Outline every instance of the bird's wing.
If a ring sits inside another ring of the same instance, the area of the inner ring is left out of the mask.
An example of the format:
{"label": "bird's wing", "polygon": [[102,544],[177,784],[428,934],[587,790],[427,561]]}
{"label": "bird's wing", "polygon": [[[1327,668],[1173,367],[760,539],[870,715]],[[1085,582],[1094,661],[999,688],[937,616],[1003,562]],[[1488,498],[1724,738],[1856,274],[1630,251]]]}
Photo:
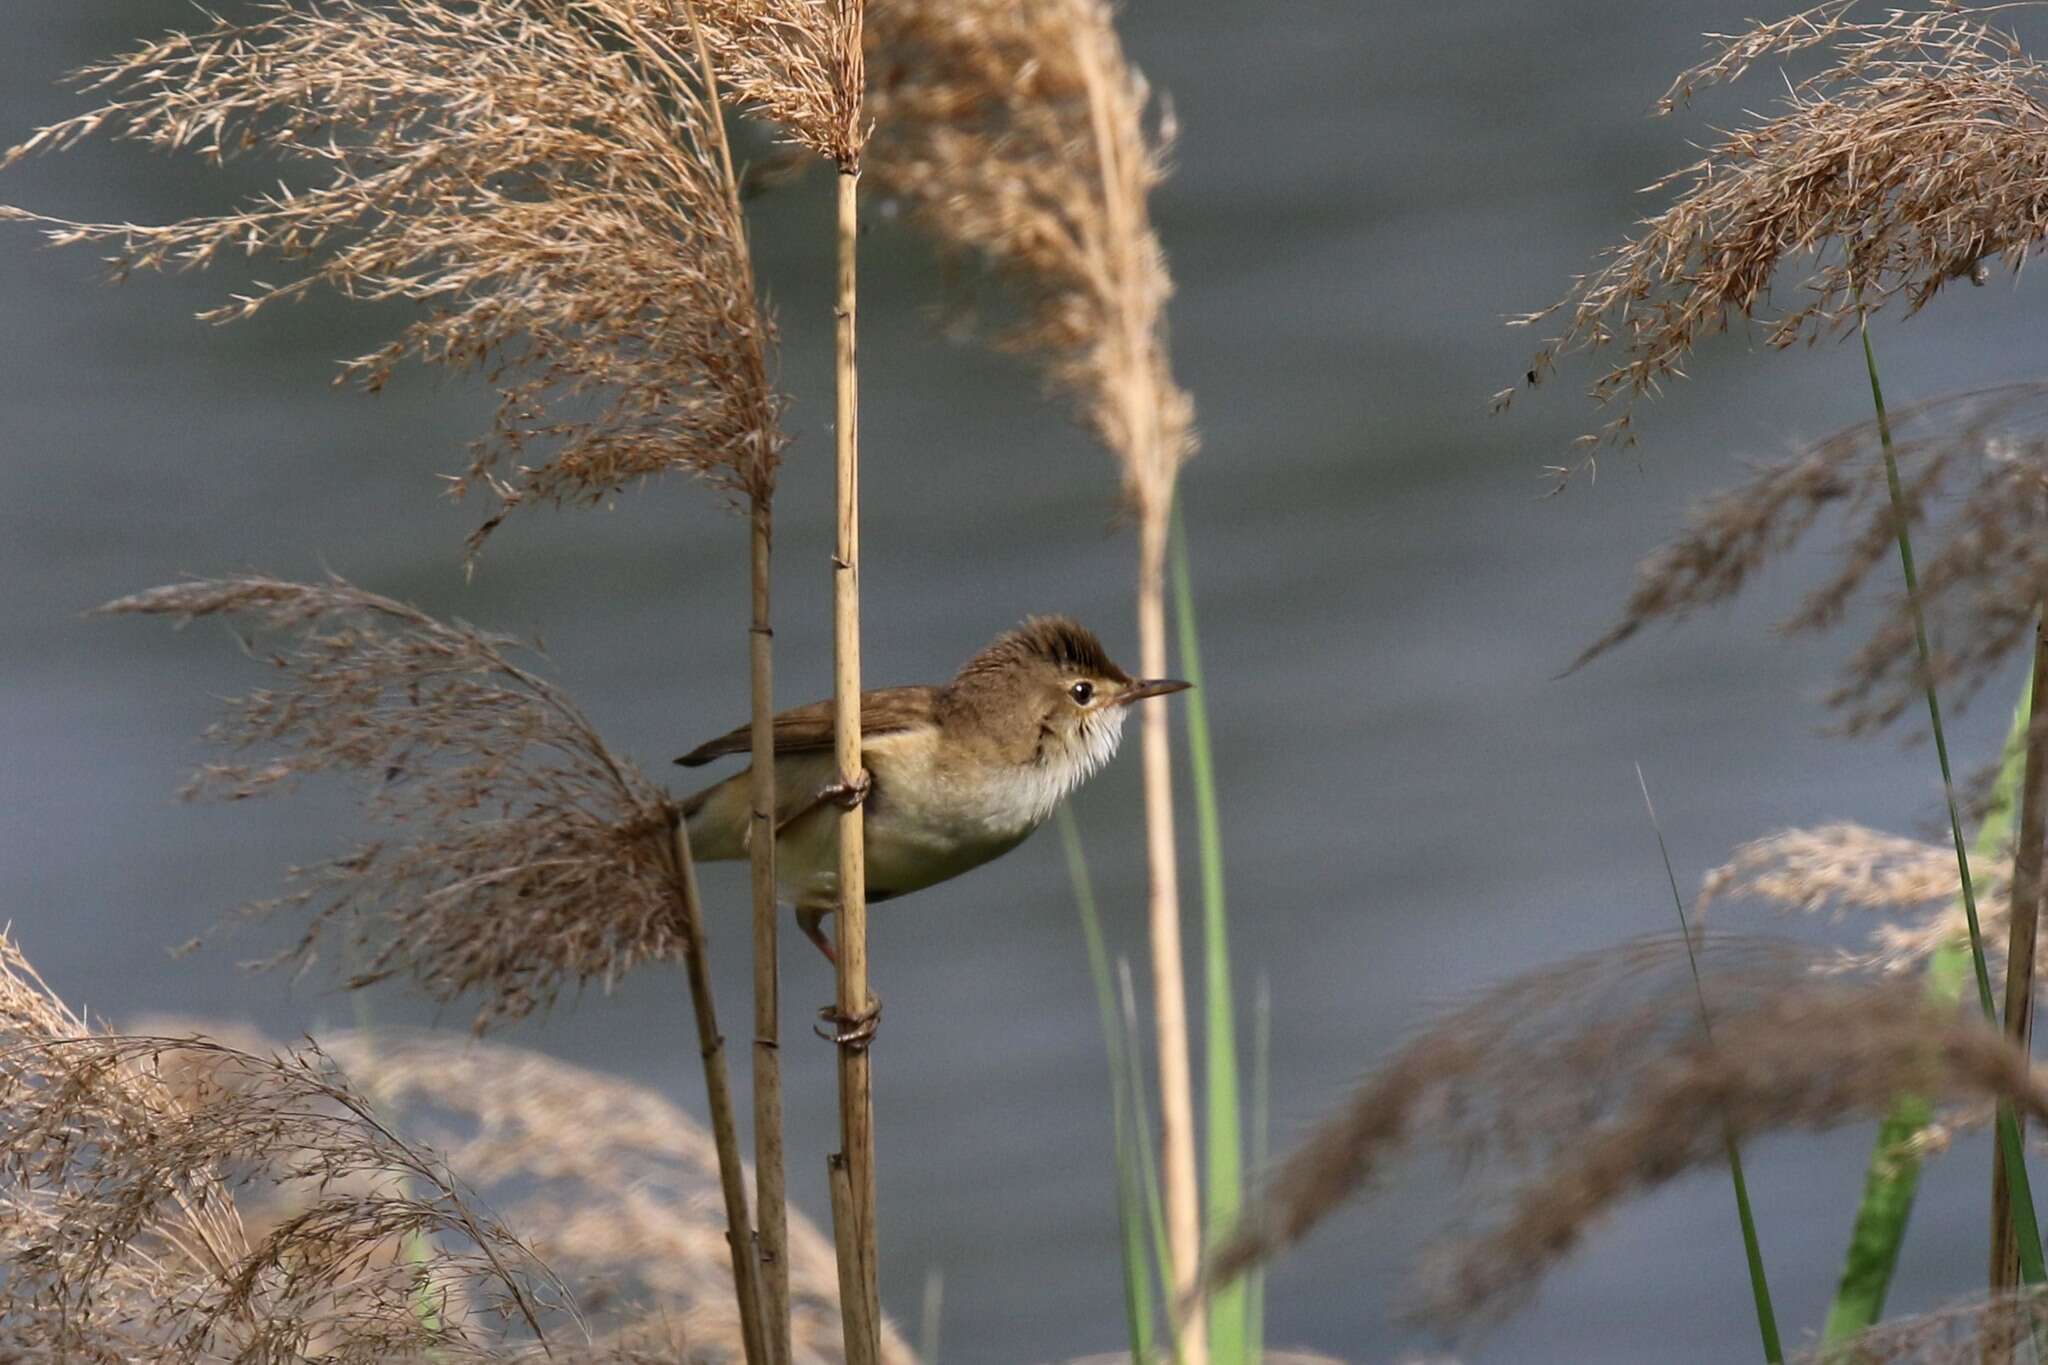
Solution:
{"label": "bird's wing", "polygon": [[[861,725],[864,738],[919,729],[936,723],[934,709],[935,689],[924,685],[875,690],[862,696]],[[790,754],[830,748],[834,742],[835,706],[829,700],[787,710],[776,715],[773,722],[774,747],[777,754]],[[751,749],[751,727],[742,726],[704,744],[674,761],[682,766],[697,767],[727,755],[748,753]]]}

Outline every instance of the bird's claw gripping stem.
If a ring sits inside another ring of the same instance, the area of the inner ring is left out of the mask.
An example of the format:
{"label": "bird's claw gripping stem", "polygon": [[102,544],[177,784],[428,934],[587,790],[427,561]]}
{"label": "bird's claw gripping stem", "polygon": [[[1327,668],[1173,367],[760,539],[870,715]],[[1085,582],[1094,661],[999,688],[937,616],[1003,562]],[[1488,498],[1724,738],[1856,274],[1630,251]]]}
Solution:
{"label": "bird's claw gripping stem", "polygon": [[813,1027],[818,1036],[828,1041],[860,1051],[865,1051],[876,1035],[882,1011],[882,1001],[871,993],[867,1008],[853,1014],[842,1012],[834,1002],[818,1009],[818,1018],[831,1027]]}
{"label": "bird's claw gripping stem", "polygon": [[821,789],[817,798],[822,802],[828,802],[849,811],[861,806],[872,792],[872,777],[866,769],[862,767],[852,781],[836,780]]}

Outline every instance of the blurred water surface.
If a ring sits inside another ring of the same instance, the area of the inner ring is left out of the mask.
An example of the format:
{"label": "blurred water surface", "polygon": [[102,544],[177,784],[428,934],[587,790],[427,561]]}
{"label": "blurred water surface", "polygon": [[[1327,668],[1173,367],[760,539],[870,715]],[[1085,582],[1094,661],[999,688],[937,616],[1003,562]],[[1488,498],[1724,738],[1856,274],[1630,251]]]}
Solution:
{"label": "blurred water surface", "polygon": [[[1537,473],[1591,419],[1566,383],[1489,419],[1484,397],[1520,374],[1531,339],[1501,318],[1545,303],[1644,207],[1632,191],[1687,156],[1702,121],[1645,118],[1664,81],[1744,5],[1234,3],[1133,0],[1124,17],[1129,50],[1173,101],[1183,139],[1156,214],[1176,272],[1175,358],[1200,407],[1205,449],[1184,480],[1222,782],[1239,973],[1273,983],[1275,1135],[1282,1145],[1426,1013],[1512,971],[1667,925],[1671,911],[1629,764],[1643,761],[1686,884],[1737,842],[1789,823],[1848,818],[1910,831],[1934,810],[1927,752],[1824,739],[1816,701],[1844,645],[1776,643],[1767,623],[1825,559],[1815,550],[1767,574],[1753,599],[1559,680],[1553,675],[1614,612],[1635,559],[1671,532],[1688,500],[1865,409],[1859,359],[1843,346],[1775,357],[1733,337],[1647,418],[1642,452],[1548,503]],[[238,972],[274,940],[249,932],[175,963],[164,953],[351,831],[347,800],[328,790],[230,811],[173,801],[215,697],[252,683],[224,632],[81,619],[99,601],[189,572],[337,573],[444,613],[545,636],[557,670],[618,745],[651,767],[745,714],[744,523],[680,481],[629,493],[614,510],[519,515],[465,582],[459,541],[480,513],[438,496],[490,407],[477,385],[413,373],[376,401],[327,387],[335,362],[385,337],[403,317],[320,299],[223,331],[190,320],[234,278],[151,278],[106,290],[89,252],[48,253],[18,227],[0,240],[0,910],[62,993],[115,1017],[162,1009],[246,1018],[280,1036],[347,1021],[352,1006],[324,984]],[[876,913],[874,977],[890,1008],[877,1060],[885,1303],[912,1322],[927,1267],[943,1270],[947,1360],[1028,1362],[1114,1348],[1121,1335],[1104,1066],[1082,949],[1058,851],[1049,835],[965,879]],[[1113,471],[1022,367],[937,332],[932,262],[871,204],[863,280],[866,658],[874,683],[937,678],[1023,612],[1072,611],[1132,657],[1131,537],[1117,526]],[[1633,1207],[1599,1232],[1523,1313],[1461,1350],[1481,1363],[1752,1359],[1755,1341],[1726,1183],[1703,1175]],[[778,696],[807,701],[828,688],[829,206],[818,183],[764,205],[758,249],[783,325],[796,436],[779,507]],[[1390,1313],[1436,1193],[1425,1179],[1361,1205],[1282,1263],[1270,1283],[1271,1340],[1372,1362],[1428,1345]],[[1819,1323],[1860,1181],[1867,1131],[1765,1143],[1749,1161],[1781,1318],[1795,1333]],[[1880,332],[1891,387],[1901,398],[2043,372],[2039,293],[2001,279]],[[649,972],[515,1032],[516,1040],[655,1084],[702,1112],[680,977]],[[9,173],[0,197],[64,216],[156,220],[213,206],[266,176],[96,147]],[[0,56],[0,139],[77,109],[58,73],[189,13],[145,0],[17,5]],[[1968,1142],[1930,1174],[1893,1305],[1920,1308],[1979,1283],[1986,1159]],[[1143,961],[1137,764],[1127,758],[1077,798],[1118,948]],[[833,1113],[829,1048],[787,1049],[794,1189],[818,1220]],[[727,1017],[744,1013],[743,869],[708,872]],[[789,1026],[831,990],[825,969],[792,934]],[[1992,751],[2002,703],[1965,714],[1957,745],[1974,763]],[[465,1025],[389,991],[371,1002],[378,1020]]]}

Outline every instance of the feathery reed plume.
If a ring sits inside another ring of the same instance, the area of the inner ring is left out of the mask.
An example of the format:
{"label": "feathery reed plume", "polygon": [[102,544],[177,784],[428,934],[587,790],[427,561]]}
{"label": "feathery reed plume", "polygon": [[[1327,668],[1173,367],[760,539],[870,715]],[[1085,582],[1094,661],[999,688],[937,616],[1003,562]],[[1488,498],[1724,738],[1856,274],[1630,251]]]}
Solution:
{"label": "feathery reed plume", "polygon": [[2021,1337],[2048,1329],[2048,1296],[2037,1288],[1948,1304],[1924,1313],[1894,1319],[1840,1341],[1822,1344],[1793,1358],[1800,1365],[1979,1365],[1994,1354],[2004,1356]]}
{"label": "feathery reed plume", "polygon": [[405,974],[438,1002],[478,992],[478,1029],[551,1006],[565,985],[612,981],[642,961],[679,959],[686,949],[665,862],[674,816],[665,793],[609,748],[567,694],[513,660],[519,642],[427,614],[335,579],[315,585],[241,575],[164,586],[108,603],[103,612],[168,616],[179,622],[231,615],[297,637],[287,646],[251,645],[253,656],[280,671],[279,684],[233,700],[207,738],[235,750],[264,749],[255,760],[204,765],[187,794],[239,800],[283,790],[305,776],[332,772],[365,780],[369,816],[402,832],[400,840],[372,842],[328,863],[292,873],[298,888],[286,899],[251,908],[262,914],[313,907],[306,934],[280,961],[310,965],[329,930],[341,928],[362,948],[362,966],[346,982],[352,988]]}
{"label": "feathery reed plume", "polygon": [[285,676],[281,685],[232,700],[209,738],[232,747],[273,750],[257,762],[207,765],[189,790],[238,800],[276,791],[307,775],[334,771],[369,781],[368,814],[402,834],[293,875],[300,889],[256,912],[313,907],[309,928],[282,960],[310,964],[326,931],[340,925],[362,950],[351,988],[403,973],[438,1001],[480,992],[477,1029],[551,1005],[564,985],[612,980],[642,961],[682,958],[690,981],[713,1124],[721,1155],[741,1316],[754,1332],[749,1360],[760,1360],[753,1248],[737,1136],[704,955],[701,915],[681,822],[666,794],[610,749],[568,695],[512,660],[516,642],[431,616],[335,579],[317,586],[246,576],[161,587],[108,604],[102,611],[193,619],[230,614],[297,636],[293,645],[263,656]]}
{"label": "feathery reed plume", "polygon": [[[1810,49],[1826,49],[1825,69],[1788,87],[1775,114],[1723,135],[1703,158],[1648,187],[1674,196],[1671,206],[1648,218],[1557,304],[1516,320],[1530,326],[1562,313],[1563,327],[1532,359],[1527,382],[1541,383],[1565,356],[1617,347],[1620,355],[1593,379],[1590,392],[1600,404],[1620,403],[1620,414],[1580,442],[1587,465],[1601,443],[1633,441],[1633,403],[1680,376],[1697,342],[1741,319],[1758,321],[1774,348],[1841,333],[1895,297],[1915,312],[1955,278],[1983,281],[1986,260],[1997,258],[2016,271],[2048,232],[2048,72],[1991,23],[2014,6],[1942,3],[1921,11],[1895,9],[1869,21],[1851,18],[1854,0],[1833,0],[1789,18],[1714,37],[1711,57],[1676,79],[1658,107],[1668,115],[1703,85],[1738,79],[1759,59]],[[1782,270],[1804,268],[1796,306],[1779,307],[1770,288]]]}
{"label": "feathery reed plume", "polygon": [[1711,1040],[1703,1032],[1682,942],[1666,939],[1629,944],[1516,978],[1430,1028],[1395,1053],[1275,1171],[1259,1211],[1213,1256],[1205,1278],[1221,1283],[1297,1241],[1422,1140],[1473,1165],[1488,1157],[1497,1179],[1485,1184],[1496,1216],[1439,1246],[1427,1260],[1415,1313],[1444,1326],[1500,1314],[1518,1301],[1614,1206],[1691,1168],[1724,1160],[1726,1139],[1782,1128],[1819,1129],[1884,1111],[1902,1087],[1944,1101],[2008,1097],[2024,1112],[2048,1114],[2048,1087],[2031,1074],[2025,1056],[1982,1021],[1930,1007],[1912,981],[1816,973],[1811,955],[1764,939],[1709,939],[1700,950],[1701,987],[1713,1025]]}
{"label": "feathery reed plume", "polygon": [[[1892,412],[1894,447],[1920,551],[1919,602],[1927,617],[1935,681],[1969,699],[2016,648],[2033,642],[2039,604],[2048,588],[2048,383],[2035,381],[1940,397]],[[1676,620],[1736,596],[1761,565],[1794,549],[1826,512],[1847,516],[1846,551],[1833,574],[1808,592],[1781,627],[1793,633],[1831,629],[1894,549],[1897,523],[1877,462],[1883,458],[1877,422],[1843,428],[1696,508],[1679,537],[1644,561],[1619,621],[1573,661],[1580,667],[1659,620]],[[1842,682],[1827,697],[1851,733],[1890,724],[1920,699],[1926,678],[1918,663],[1913,601],[1903,593],[1886,598],[1877,625],[1850,658]]]}
{"label": "feathery reed plume", "polygon": [[719,116],[658,0],[554,0],[541,4],[285,0],[249,24],[217,19],[198,33],[170,35],[80,71],[78,83],[107,102],[36,133],[0,159],[1,166],[99,134],[220,161],[260,149],[307,177],[223,212],[161,225],[71,223],[11,208],[5,215],[42,224],[53,242],[109,244],[116,271],[205,268],[226,255],[275,255],[296,265],[292,279],[256,286],[203,316],[215,321],[242,318],[324,284],[353,299],[407,299],[433,308],[386,346],[345,364],[344,374],[375,390],[405,357],[482,371],[502,394],[495,426],[453,488],[489,487],[501,503],[477,541],[522,502],[597,503],[647,475],[686,469],[739,496],[770,491],[782,442],[767,363],[773,331],[757,304],[744,234],[713,137]]}
{"label": "feathery reed plume", "polygon": [[[51,993],[8,936],[0,935],[0,1105],[6,1136],[0,1156],[0,1338],[12,1358],[260,1362],[508,1359],[556,1351],[549,1334],[562,1333],[567,1353],[590,1344],[567,1290],[500,1221],[484,1213],[436,1156],[397,1137],[315,1045],[258,1055],[201,1039],[115,1035],[94,1028]],[[282,1188],[298,1192],[299,1205],[258,1235],[242,1219],[237,1196]]]}
{"label": "feathery reed plume", "polygon": [[[1177,472],[1196,449],[1191,399],[1172,379],[1163,316],[1172,283],[1148,213],[1147,196],[1163,177],[1172,121],[1147,130],[1148,86],[1122,53],[1108,0],[1060,0],[1024,7],[993,0],[877,0],[872,11],[878,50],[889,55],[889,75],[876,88],[878,177],[944,245],[985,258],[1016,290],[1023,315],[1001,344],[1040,359],[1054,388],[1070,397],[1118,462],[1139,529],[1138,617],[1141,673],[1156,677],[1168,672],[1163,580]],[[1193,1287],[1201,1254],[1193,1107],[1166,710],[1149,702],[1143,716],[1150,933],[1160,1069],[1163,1164],[1168,1240],[1177,1291]],[[1200,1324],[1180,1344],[1188,1365],[1206,1360]]]}

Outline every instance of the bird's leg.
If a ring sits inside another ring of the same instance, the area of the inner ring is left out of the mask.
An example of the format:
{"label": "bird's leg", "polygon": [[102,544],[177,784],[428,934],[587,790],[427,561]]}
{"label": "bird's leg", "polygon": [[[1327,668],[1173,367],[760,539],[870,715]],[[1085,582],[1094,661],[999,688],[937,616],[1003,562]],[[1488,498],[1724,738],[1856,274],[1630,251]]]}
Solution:
{"label": "bird's leg", "polygon": [[800,929],[834,967],[836,972],[837,961],[836,952],[823,929],[823,922],[826,916],[833,913],[833,906],[817,907],[799,905],[796,912]]}

